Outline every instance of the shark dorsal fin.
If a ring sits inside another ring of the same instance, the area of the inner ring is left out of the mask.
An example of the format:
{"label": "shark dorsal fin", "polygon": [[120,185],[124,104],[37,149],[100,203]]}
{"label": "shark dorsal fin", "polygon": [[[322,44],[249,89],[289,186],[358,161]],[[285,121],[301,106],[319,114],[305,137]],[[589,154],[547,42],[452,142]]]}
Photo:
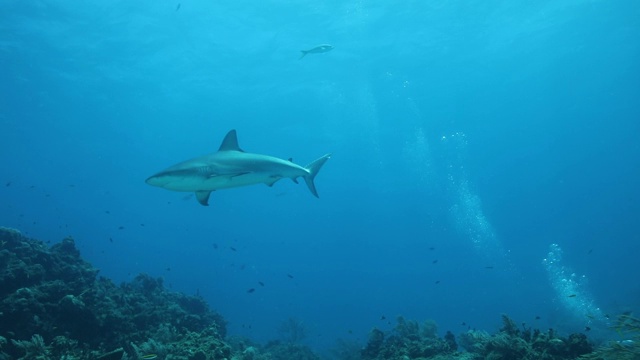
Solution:
{"label": "shark dorsal fin", "polygon": [[240,152],[244,151],[240,149],[238,144],[236,130],[234,129],[229,131],[223,140],[218,151],[242,151]]}

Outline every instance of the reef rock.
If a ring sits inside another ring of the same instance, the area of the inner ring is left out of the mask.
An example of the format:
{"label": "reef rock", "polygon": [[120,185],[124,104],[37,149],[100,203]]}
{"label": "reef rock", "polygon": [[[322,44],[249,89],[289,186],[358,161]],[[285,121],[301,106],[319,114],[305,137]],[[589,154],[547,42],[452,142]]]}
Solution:
{"label": "reef rock", "polygon": [[17,230],[0,227],[0,328],[0,359],[25,358],[56,358],[60,356],[73,356],[77,358],[96,358],[122,348],[135,357],[136,344],[165,344],[202,338],[201,333],[206,334],[206,340],[198,340],[201,348],[205,342],[208,355],[202,360],[230,357],[230,348],[222,342],[226,332],[226,323],[220,315],[210,309],[202,298],[167,291],[163,286],[162,281],[143,274],[139,275],[131,282],[116,286],[111,280],[97,276],[99,271],[82,259],[73,239],[67,237],[61,242],[50,247],[40,241],[25,237]]}

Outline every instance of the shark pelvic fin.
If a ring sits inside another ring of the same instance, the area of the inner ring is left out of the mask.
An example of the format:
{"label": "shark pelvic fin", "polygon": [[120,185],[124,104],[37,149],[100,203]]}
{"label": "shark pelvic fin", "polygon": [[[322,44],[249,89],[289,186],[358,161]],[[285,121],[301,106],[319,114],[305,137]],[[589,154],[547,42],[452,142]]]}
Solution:
{"label": "shark pelvic fin", "polygon": [[314,179],[317,174],[326,161],[331,157],[331,154],[326,154],[309,164],[305,167],[309,172],[309,174],[304,176],[304,179],[308,187],[311,192],[315,197],[319,197],[314,183]]}
{"label": "shark pelvic fin", "polygon": [[208,202],[211,192],[212,191],[196,191],[195,193],[197,201],[202,205],[204,206],[208,206]]}
{"label": "shark pelvic fin", "polygon": [[223,140],[218,151],[239,151],[243,152],[244,151],[239,148],[237,137],[236,130],[232,128],[227,134]]}
{"label": "shark pelvic fin", "polygon": [[266,182],[265,183],[267,186],[272,187],[277,181],[281,179],[281,177],[273,177],[273,178],[269,180]]}

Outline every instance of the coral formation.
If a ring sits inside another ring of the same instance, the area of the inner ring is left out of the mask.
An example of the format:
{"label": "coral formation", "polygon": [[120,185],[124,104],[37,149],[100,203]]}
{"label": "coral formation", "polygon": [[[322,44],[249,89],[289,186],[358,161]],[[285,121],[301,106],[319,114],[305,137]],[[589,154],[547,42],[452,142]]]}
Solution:
{"label": "coral formation", "polygon": [[376,328],[371,331],[367,345],[361,352],[361,359],[470,359],[477,360],[484,359],[497,360],[522,359],[551,360],[574,359],[581,355],[590,353],[592,349],[584,334],[573,334],[566,338],[558,337],[553,330],[545,332],[523,327],[521,330],[509,316],[503,315],[503,326],[498,333],[492,335],[483,331],[470,330],[460,335],[458,339],[460,344],[467,352],[457,352],[458,344],[456,337],[448,331],[442,339],[438,338],[435,323],[427,322],[421,327],[415,321],[408,321],[400,316],[394,329],[389,335]]}
{"label": "coral formation", "polygon": [[437,337],[437,325],[432,321],[426,321],[422,327],[416,322],[406,320],[401,316],[397,318],[397,323],[393,331],[389,336],[379,329],[375,328],[370,332],[368,343],[361,353],[361,359],[410,359],[431,358],[437,356],[448,355],[455,354],[457,347],[453,334],[447,332],[447,339],[441,339]]}
{"label": "coral formation", "polygon": [[[25,238],[17,231],[2,228],[0,232],[0,271],[0,335],[11,338],[10,346],[2,346],[8,357],[36,359],[57,358],[63,355],[73,354],[77,357],[97,356],[97,352],[107,352],[124,346],[127,354],[152,353],[169,357],[169,350],[163,351],[159,341],[180,343],[188,341],[201,347],[203,342],[197,337],[207,335],[208,359],[228,357],[229,352],[222,342],[226,332],[226,323],[220,315],[211,310],[202,298],[166,291],[161,280],[143,274],[139,275],[130,283],[124,283],[118,286],[104,277],[98,277],[98,270],[82,259],[72,238],[67,238],[49,248],[42,242]],[[216,351],[208,351],[214,346]]]}
{"label": "coral formation", "polygon": [[[260,345],[243,338],[226,338],[226,321],[200,297],[171,292],[164,288],[162,279],[140,274],[130,282],[117,285],[108,279],[98,276],[98,270],[82,259],[72,237],[50,247],[40,241],[26,238],[17,230],[0,228],[0,360],[22,359],[153,360],[283,360],[287,359],[314,360],[321,358],[302,343],[306,334],[302,321],[290,317],[279,328],[281,340]],[[398,316],[395,328],[388,332],[374,328],[370,333],[366,346],[362,347],[353,342],[340,341],[333,357],[346,360],[411,359],[443,360],[448,359],[480,360],[517,359],[560,360],[565,359],[640,359],[640,320],[628,314],[622,314],[614,327],[625,340],[610,342],[595,352],[584,334],[572,334],[567,337],[558,336],[552,329],[545,331],[519,326],[505,314],[502,318],[503,326],[495,335],[472,329],[456,337],[449,331],[440,339],[435,322],[427,321],[422,324]],[[467,351],[458,351],[458,345]]]}
{"label": "coral formation", "polygon": [[282,322],[279,328],[279,331],[283,340],[288,343],[297,344],[301,342],[306,336],[306,332],[302,321],[292,317],[289,317],[286,321]]}
{"label": "coral formation", "polygon": [[625,313],[618,316],[614,326],[612,328],[616,330],[620,336],[622,340],[612,341],[605,344],[592,353],[584,355],[579,359],[600,360],[640,360],[640,319],[632,316],[630,313]]}
{"label": "coral formation", "polygon": [[272,342],[264,346],[255,345],[245,346],[245,341],[230,345],[226,340],[226,321],[201,298],[168,291],[164,288],[162,279],[140,274],[130,282],[117,286],[111,280],[98,276],[98,270],[82,259],[73,239],[67,238],[50,247],[40,241],[24,237],[19,231],[0,227],[0,339],[0,360],[17,359],[79,359],[118,360],[122,359],[195,360],[231,359],[238,360],[320,359],[308,347],[297,343],[305,336],[301,321],[291,319],[285,323],[288,343]]}
{"label": "coral formation", "polygon": [[490,335],[482,331],[470,330],[460,336],[460,343],[468,352],[478,355],[479,359],[525,359],[549,360],[572,359],[591,352],[592,347],[584,334],[572,334],[566,338],[557,336],[553,329],[543,332],[537,329],[528,328],[523,325],[521,330],[508,315],[502,315],[503,326],[497,334]]}

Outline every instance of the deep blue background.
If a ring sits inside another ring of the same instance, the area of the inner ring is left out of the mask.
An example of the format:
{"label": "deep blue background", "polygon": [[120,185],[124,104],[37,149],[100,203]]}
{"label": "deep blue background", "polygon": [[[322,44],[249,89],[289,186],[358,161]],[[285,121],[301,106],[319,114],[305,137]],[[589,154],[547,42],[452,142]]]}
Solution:
{"label": "deep blue background", "polygon": [[[230,331],[262,341],[279,338],[279,323],[292,316],[303,321],[310,337],[305,341],[319,349],[332,346],[336,338],[365,339],[370,327],[391,328],[397,315],[417,320],[435,319],[441,330],[463,331],[462,322],[491,331],[499,328],[501,312],[538,327],[580,331],[588,324],[605,337],[607,324],[602,315],[640,308],[640,234],[640,141],[640,4],[636,1],[485,1],[474,4],[459,0],[387,2],[381,1],[6,1],[0,16],[0,224],[53,243],[71,234],[86,258],[117,283],[143,272],[162,278],[173,290],[200,294],[230,322]],[[205,209],[192,197],[147,186],[143,179],[176,162],[214,151],[230,128],[237,129],[241,148],[306,163],[329,151],[334,154],[315,180],[321,199],[312,198],[305,186],[283,180],[271,188],[262,185],[216,192]],[[559,244],[565,255],[554,273],[542,264],[553,242]],[[332,52],[299,58],[299,51],[325,42],[336,46]],[[574,272],[581,281],[569,278],[563,289],[560,275]],[[567,301],[567,292],[580,295]]]}

